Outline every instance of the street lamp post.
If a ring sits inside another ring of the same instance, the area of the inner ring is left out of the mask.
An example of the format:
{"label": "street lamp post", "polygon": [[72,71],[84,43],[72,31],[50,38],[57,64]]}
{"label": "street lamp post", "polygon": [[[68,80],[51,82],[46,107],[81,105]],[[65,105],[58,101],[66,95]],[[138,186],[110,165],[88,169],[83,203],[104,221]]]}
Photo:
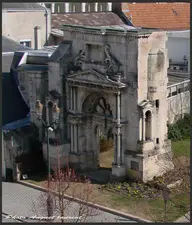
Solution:
{"label": "street lamp post", "polygon": [[[47,159],[48,177],[48,190],[47,207],[48,217],[54,216],[53,215],[53,201],[50,194],[50,164],[49,147],[49,131],[53,131],[55,129],[51,127],[55,124],[59,124],[58,123],[59,118],[60,110],[55,102],[54,104],[49,98],[46,98],[45,109],[46,107],[46,120],[44,121],[42,117],[43,110],[44,106],[45,105],[41,104],[40,100],[37,100],[36,103],[36,109],[37,119],[41,121],[44,126],[46,130],[47,140]],[[52,103],[53,105],[52,109],[53,111],[53,121],[51,124],[48,119],[49,111],[49,103]]]}

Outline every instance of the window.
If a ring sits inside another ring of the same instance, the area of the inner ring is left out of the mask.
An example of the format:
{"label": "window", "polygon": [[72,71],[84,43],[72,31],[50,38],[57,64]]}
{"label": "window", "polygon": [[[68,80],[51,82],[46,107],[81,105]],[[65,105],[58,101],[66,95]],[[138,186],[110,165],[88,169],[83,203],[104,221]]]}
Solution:
{"label": "window", "polygon": [[138,171],[139,169],[139,163],[134,161],[131,161],[131,169],[134,170]]}
{"label": "window", "polygon": [[21,44],[27,47],[31,47],[31,39],[23,39],[25,40],[20,40],[20,44]]}
{"label": "window", "polygon": [[159,138],[156,138],[156,144],[159,144]]}
{"label": "window", "polygon": [[152,118],[151,111],[147,111],[145,115],[145,140],[147,141],[151,140],[151,132]]}
{"label": "window", "polygon": [[159,100],[156,100],[155,103],[157,110],[159,107]]}

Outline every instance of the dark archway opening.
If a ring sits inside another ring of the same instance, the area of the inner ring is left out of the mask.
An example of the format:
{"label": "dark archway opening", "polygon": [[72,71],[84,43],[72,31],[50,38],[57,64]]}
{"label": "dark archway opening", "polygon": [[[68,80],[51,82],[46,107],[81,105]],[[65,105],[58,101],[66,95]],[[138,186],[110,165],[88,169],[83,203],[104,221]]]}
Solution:
{"label": "dark archway opening", "polygon": [[146,141],[150,141],[152,138],[152,116],[151,111],[148,110],[145,114],[145,139]]}

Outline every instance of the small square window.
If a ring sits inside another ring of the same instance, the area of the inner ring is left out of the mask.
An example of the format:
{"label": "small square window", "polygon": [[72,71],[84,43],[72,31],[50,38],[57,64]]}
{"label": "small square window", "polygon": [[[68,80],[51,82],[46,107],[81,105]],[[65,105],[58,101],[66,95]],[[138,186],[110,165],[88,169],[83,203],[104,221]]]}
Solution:
{"label": "small square window", "polygon": [[133,170],[137,170],[138,172],[139,168],[139,163],[134,161],[131,161],[131,169]]}
{"label": "small square window", "polygon": [[25,40],[27,41],[24,40],[20,41],[20,43],[21,44],[27,47],[31,47],[31,41],[27,40]]}
{"label": "small square window", "polygon": [[159,100],[156,100],[155,102],[156,108],[159,108]]}

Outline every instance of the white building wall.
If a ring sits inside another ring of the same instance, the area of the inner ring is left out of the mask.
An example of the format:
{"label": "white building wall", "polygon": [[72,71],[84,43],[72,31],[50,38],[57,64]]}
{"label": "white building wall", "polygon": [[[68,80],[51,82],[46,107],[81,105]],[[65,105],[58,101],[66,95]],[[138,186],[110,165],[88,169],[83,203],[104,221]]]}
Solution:
{"label": "white building wall", "polygon": [[[40,38],[41,46],[39,46],[39,49],[43,47],[46,41],[46,24],[45,11],[27,11],[17,12],[19,11],[13,12],[7,12],[5,10],[2,14],[2,35],[3,35],[18,42],[22,40],[31,40],[31,47],[33,48],[35,47],[34,32],[34,27],[39,26],[40,26]],[[47,20],[48,26],[48,32],[47,37],[48,39],[51,29],[51,20],[50,16],[51,16],[50,12],[48,10],[48,16]]]}
{"label": "white building wall", "polygon": [[172,61],[172,63],[181,63],[185,62],[183,60],[184,55],[186,55],[188,60],[188,65],[189,63],[188,70],[190,67],[190,31],[188,30],[184,31],[175,31],[167,32],[168,38],[167,44],[168,54],[169,59],[173,60]]}

